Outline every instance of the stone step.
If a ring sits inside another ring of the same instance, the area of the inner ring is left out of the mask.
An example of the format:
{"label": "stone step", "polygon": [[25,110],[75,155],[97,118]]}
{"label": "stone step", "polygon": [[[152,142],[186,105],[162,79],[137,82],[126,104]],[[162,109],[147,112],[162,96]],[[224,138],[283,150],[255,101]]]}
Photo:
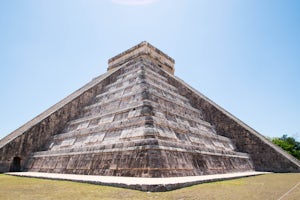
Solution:
{"label": "stone step", "polygon": [[123,79],[125,77],[134,75],[143,68],[144,68],[144,67],[143,63],[138,61],[138,63],[137,61],[134,65],[125,67],[123,68],[125,72],[119,75],[118,78]]}
{"label": "stone step", "polygon": [[165,77],[161,75],[157,72],[153,70],[151,69],[153,68],[143,67],[144,74],[150,76],[155,77],[153,78],[158,79],[166,83],[168,83],[168,79]]}
{"label": "stone step", "polygon": [[153,117],[154,122],[155,126],[170,129],[174,131],[174,133],[183,134],[183,135],[192,134],[196,135],[199,137],[204,137],[211,138],[216,140],[220,140],[222,142],[231,142],[231,140],[230,139],[220,135],[216,134],[212,131],[199,128],[198,129],[194,128],[187,127],[183,126],[178,126],[178,124],[176,123],[170,123],[167,119],[163,118],[161,118]]}
{"label": "stone step", "polygon": [[127,72],[123,74],[118,76],[119,79],[122,79],[129,76],[134,76],[136,74],[142,74],[147,75],[151,74],[151,75],[156,77],[156,78],[161,80],[165,82],[169,81],[168,80],[168,79],[157,72],[158,71],[153,70],[154,68],[147,67],[142,64],[142,65],[139,66],[134,68]]}
{"label": "stone step", "polygon": [[116,81],[106,86],[105,85],[104,91],[111,91],[115,89],[116,88],[122,87],[122,85],[125,85],[129,83],[133,83],[135,79],[140,79],[140,77],[143,72],[143,71],[142,67],[139,67],[132,69],[124,74],[123,74],[119,76],[118,77]]}
{"label": "stone step", "polygon": [[182,115],[180,112],[176,113],[172,113],[172,116],[168,110],[162,106],[160,109],[155,108],[154,115],[154,116],[158,118],[162,118],[174,123],[174,122],[177,123],[193,128],[197,128],[202,127],[206,129],[213,130],[212,125],[205,121],[199,118],[192,118],[188,115]]}
{"label": "stone step", "polygon": [[137,61],[136,64],[131,67],[129,67],[126,69],[131,71],[126,72],[118,77],[121,79],[128,75],[138,71],[141,70],[145,72],[145,74],[152,74],[152,75],[157,77],[157,78],[166,82],[168,81],[168,79],[160,74],[161,72],[162,74],[162,70],[156,67],[154,67],[148,64],[146,64],[140,61]]}
{"label": "stone step", "polygon": [[125,120],[121,120],[110,122],[104,123],[100,126],[93,127],[89,127],[85,129],[73,130],[74,131],[63,132],[59,134],[53,136],[52,140],[54,141],[58,140],[62,140],[74,137],[86,137],[89,135],[108,132],[114,130],[119,130],[133,128],[139,125],[140,126],[144,126],[146,120],[146,116],[134,116],[131,118],[129,118]]}
{"label": "stone step", "polygon": [[147,60],[146,59],[144,63],[143,61],[144,66],[148,69],[149,69],[154,72],[163,76],[164,77],[165,77],[164,75],[166,72],[159,67],[152,65],[154,64],[150,62],[152,61]]}
{"label": "stone step", "polygon": [[123,87],[117,88],[115,89],[117,90],[111,91],[107,91],[97,95],[95,98],[95,102],[99,102],[103,100],[103,99],[107,99],[110,96],[116,96],[121,95],[121,94],[126,92],[127,93],[132,91],[136,89],[136,88],[140,88],[144,86],[144,84],[140,84],[132,83]]}
{"label": "stone step", "polygon": [[175,113],[178,112],[182,113],[183,116],[186,113],[192,114],[198,117],[197,118],[203,119],[202,115],[202,111],[191,106],[192,105],[183,104],[182,102],[178,101],[172,101],[172,99],[167,98],[164,96],[158,93],[151,93],[150,97],[150,101],[157,103],[157,108],[159,109],[162,107],[168,108],[170,110],[171,108],[172,112],[170,113],[175,112]]}
{"label": "stone step", "polygon": [[121,74],[117,77],[117,81],[115,82],[119,82],[130,79],[131,78],[135,77],[141,73],[142,67],[143,66],[135,66],[135,67],[128,69],[130,70],[125,73]]}
{"label": "stone step", "polygon": [[[207,145],[202,145],[188,144],[182,143],[177,141],[175,142],[168,140],[157,140],[159,141],[159,145],[165,147],[169,147],[174,148],[179,147],[188,151],[193,151],[197,152],[198,151],[204,152],[208,152],[220,154],[239,155],[244,156],[248,156],[246,155],[248,154],[235,151],[231,148],[221,148],[217,146]],[[210,142],[212,141],[207,141]]]}
{"label": "stone step", "polygon": [[167,88],[159,87],[161,86],[154,84],[156,83],[151,82],[147,82],[147,79],[146,81],[147,83],[151,85],[148,89],[151,93],[160,93],[164,95],[166,97],[168,97],[174,100],[175,99],[179,99],[185,104],[189,104],[189,100],[185,97],[174,92],[173,92]]}
{"label": "stone step", "polygon": [[120,81],[119,82],[115,82],[111,84],[106,86],[103,90],[103,92],[112,92],[120,88],[121,87],[125,87],[131,84],[137,83],[137,81],[141,80],[139,76],[134,76],[136,77],[130,77],[129,79]]}
{"label": "stone step", "polygon": [[146,75],[145,78],[146,81],[148,81],[154,85],[155,85],[160,88],[166,88],[174,93],[177,93],[178,91],[176,87],[166,82],[165,82],[154,76],[152,76]]}
{"label": "stone step", "polygon": [[[103,89],[103,93],[106,93],[113,92],[122,88],[136,84],[140,84],[141,82],[146,81],[151,83],[157,87],[161,89],[167,90],[172,92],[176,94],[177,90],[177,88],[165,82],[154,76],[150,76],[149,74],[145,74],[144,78],[140,77],[140,74],[136,74],[136,75],[124,80],[120,80],[107,86]],[[105,94],[101,94],[102,96]],[[99,97],[100,95],[96,96]],[[142,72],[142,71],[143,70],[139,71]]]}
{"label": "stone step", "polygon": [[[136,88],[135,92],[129,93],[123,93],[124,91],[118,96],[111,96],[108,94],[107,93],[107,98],[100,101],[94,101],[96,102],[92,104],[84,107],[83,110],[84,112],[88,112],[92,110],[92,109],[96,109],[100,107],[102,108],[100,109],[107,110],[106,107],[106,106],[110,106],[110,104],[113,104],[117,102],[117,104],[121,102],[125,99],[127,98],[131,98],[132,99],[136,98],[136,100],[134,101],[130,101],[127,103],[132,103],[137,101],[141,101],[142,95],[143,91],[144,93],[144,88],[138,88],[140,87]],[[113,107],[117,108],[115,104]],[[119,94],[118,92],[117,94]]]}
{"label": "stone step", "polygon": [[248,154],[234,151],[219,150],[215,148],[210,148],[203,146],[195,146],[187,145],[180,143],[176,143],[165,140],[147,139],[143,138],[143,139],[134,140],[111,143],[90,145],[86,144],[84,146],[73,146],[70,148],[60,149],[48,151],[41,151],[33,153],[33,157],[57,156],[67,155],[96,153],[105,152],[124,151],[124,149],[128,150],[128,151],[140,149],[146,150],[157,149],[162,149],[171,151],[184,152],[199,153],[209,155],[214,155],[234,157],[240,157],[249,158]]}
{"label": "stone step", "polygon": [[159,119],[165,120],[169,122],[169,124],[177,124],[183,127],[185,127],[189,129],[190,130],[194,129],[196,130],[200,129],[202,130],[209,131],[214,134],[216,134],[215,130],[213,129],[212,125],[207,122],[200,119],[194,119],[188,118],[184,116],[176,115],[171,116],[173,117],[169,117],[167,114],[169,113],[163,114],[161,113],[163,112],[167,112],[169,111],[159,110],[161,111],[160,113],[156,112],[155,113],[154,118],[155,116],[158,120]]}
{"label": "stone step", "polygon": [[[75,130],[74,129],[69,127],[73,126],[77,126],[81,124],[83,124],[83,127],[80,128],[86,128],[88,127],[90,122],[93,121],[94,121],[95,126],[97,125],[101,125],[104,123],[111,123],[116,115],[122,113],[127,112],[129,113],[128,116],[131,117],[131,115],[130,111],[136,112],[135,109],[139,111],[142,106],[144,106],[144,104],[140,102],[133,102],[135,103],[128,104],[124,107],[117,109],[114,108],[109,110],[105,111],[105,113],[101,113],[93,115],[81,117],[71,121],[66,125],[67,129],[66,127],[65,131]],[[98,120],[96,123],[95,120]]]}

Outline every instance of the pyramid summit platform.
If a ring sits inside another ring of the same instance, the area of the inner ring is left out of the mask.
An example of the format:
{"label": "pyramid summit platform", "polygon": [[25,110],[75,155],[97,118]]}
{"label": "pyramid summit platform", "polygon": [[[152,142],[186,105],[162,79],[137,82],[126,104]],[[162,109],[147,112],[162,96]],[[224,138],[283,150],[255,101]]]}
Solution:
{"label": "pyramid summit platform", "polygon": [[109,60],[107,73],[95,78],[89,83],[36,117],[0,141],[0,172],[13,172],[18,171],[108,176],[143,177],[151,178],[196,176],[218,174],[254,171],[287,172],[300,172],[300,162],[285,152],[231,114],[191,87],[174,75],[174,60],[147,42],[142,42],[136,46],[114,57]]}

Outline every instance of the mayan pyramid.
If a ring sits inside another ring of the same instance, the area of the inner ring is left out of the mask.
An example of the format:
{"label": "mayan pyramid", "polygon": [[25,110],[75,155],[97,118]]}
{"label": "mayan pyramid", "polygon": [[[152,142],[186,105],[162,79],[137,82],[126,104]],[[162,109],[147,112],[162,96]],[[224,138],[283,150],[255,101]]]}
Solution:
{"label": "mayan pyramid", "polygon": [[15,131],[0,141],[0,172],[17,171],[26,171],[73,174],[143,177],[167,177],[188,176],[247,171],[251,170],[281,172],[300,172],[300,162],[275,146],[261,135],[174,75],[174,60],[148,43],[142,42],[136,46],[114,57],[109,60],[107,73],[95,78],[90,82]]}

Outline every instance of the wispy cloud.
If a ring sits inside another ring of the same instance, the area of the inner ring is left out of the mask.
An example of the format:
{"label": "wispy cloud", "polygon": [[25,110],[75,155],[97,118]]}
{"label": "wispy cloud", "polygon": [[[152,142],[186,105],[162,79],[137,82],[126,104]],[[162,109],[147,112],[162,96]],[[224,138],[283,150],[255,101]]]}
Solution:
{"label": "wispy cloud", "polygon": [[160,0],[111,0],[113,3],[127,5],[145,5],[154,3]]}

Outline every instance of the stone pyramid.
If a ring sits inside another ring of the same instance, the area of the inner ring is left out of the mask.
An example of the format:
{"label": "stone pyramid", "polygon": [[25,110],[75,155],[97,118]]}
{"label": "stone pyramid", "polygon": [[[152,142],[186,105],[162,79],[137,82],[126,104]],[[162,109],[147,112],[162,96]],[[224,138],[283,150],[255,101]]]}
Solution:
{"label": "stone pyramid", "polygon": [[174,75],[174,60],[148,43],[142,42],[136,46],[114,57],[109,60],[108,72],[94,79],[89,83],[9,135],[0,141],[0,171],[27,171],[74,174],[143,177],[166,177],[189,176],[246,171],[253,170],[281,172],[300,172],[300,162],[275,146],[262,136],[203,95],[192,88]]}

